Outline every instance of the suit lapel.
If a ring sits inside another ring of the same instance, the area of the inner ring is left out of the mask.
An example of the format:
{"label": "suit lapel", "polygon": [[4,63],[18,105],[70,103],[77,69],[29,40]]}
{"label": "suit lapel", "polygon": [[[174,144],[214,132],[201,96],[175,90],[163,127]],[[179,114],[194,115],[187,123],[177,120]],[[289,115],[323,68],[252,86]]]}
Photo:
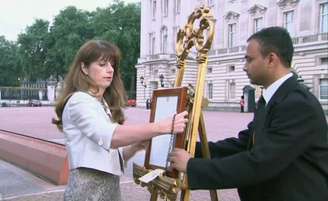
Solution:
{"label": "suit lapel", "polygon": [[271,110],[274,105],[278,104],[288,95],[290,91],[294,90],[297,86],[298,85],[297,81],[297,77],[294,73],[294,75],[286,80],[278,89],[274,94],[270,100],[267,104],[266,107],[267,113],[270,113]]}
{"label": "suit lapel", "polygon": [[297,83],[297,79],[295,75],[293,75],[293,76],[286,80],[278,89],[274,94],[270,100],[266,105],[262,105],[260,100],[257,104],[257,109],[255,113],[255,117],[254,119],[255,123],[253,135],[252,139],[252,143],[253,145],[262,138],[261,133],[263,132],[263,128],[265,127],[268,117],[270,114],[271,109],[277,104],[281,102],[287,95],[290,91],[296,88]]}

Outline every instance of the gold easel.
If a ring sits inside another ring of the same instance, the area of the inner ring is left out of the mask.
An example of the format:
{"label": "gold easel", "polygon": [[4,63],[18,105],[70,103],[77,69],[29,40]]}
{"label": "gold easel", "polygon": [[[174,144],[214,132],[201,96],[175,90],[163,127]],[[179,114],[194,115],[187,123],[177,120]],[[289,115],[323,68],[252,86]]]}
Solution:
{"label": "gold easel", "polygon": [[[177,42],[176,47],[178,62],[178,73],[175,82],[175,87],[180,87],[183,79],[185,67],[186,59],[192,47],[196,47],[197,53],[198,73],[196,87],[195,91],[189,89],[190,94],[189,95],[191,100],[190,107],[191,112],[189,111],[190,115],[189,122],[186,132],[185,144],[189,153],[194,156],[197,138],[197,134],[199,134],[202,146],[202,151],[204,158],[210,158],[210,154],[206,134],[204,119],[202,112],[203,97],[204,91],[205,78],[207,70],[208,52],[211,47],[214,36],[215,21],[209,9],[205,7],[199,7],[188,17],[188,22],[184,28],[179,30],[177,37]],[[180,173],[180,177],[176,179],[164,176],[160,176],[146,185],[137,179],[151,171],[134,164],[133,169],[134,181],[142,186],[147,186],[151,194],[150,201],[157,201],[158,195],[170,201],[175,201],[179,190],[182,189],[180,200],[183,201],[190,201],[190,191],[187,185],[187,175]],[[211,201],[217,201],[218,198],[216,190],[210,190]],[[194,30],[194,24],[197,19],[199,22],[199,28]]]}

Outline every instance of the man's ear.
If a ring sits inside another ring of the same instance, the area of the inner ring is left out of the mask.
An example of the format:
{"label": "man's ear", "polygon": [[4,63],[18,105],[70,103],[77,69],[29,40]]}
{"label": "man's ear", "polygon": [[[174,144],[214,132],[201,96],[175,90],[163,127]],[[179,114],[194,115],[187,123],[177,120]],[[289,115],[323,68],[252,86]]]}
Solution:
{"label": "man's ear", "polygon": [[88,73],[87,68],[83,62],[81,64],[81,69],[82,73],[85,73],[83,74],[88,75]]}
{"label": "man's ear", "polygon": [[268,62],[268,64],[272,66],[276,66],[280,61],[280,59],[276,53],[272,52],[267,56]]}

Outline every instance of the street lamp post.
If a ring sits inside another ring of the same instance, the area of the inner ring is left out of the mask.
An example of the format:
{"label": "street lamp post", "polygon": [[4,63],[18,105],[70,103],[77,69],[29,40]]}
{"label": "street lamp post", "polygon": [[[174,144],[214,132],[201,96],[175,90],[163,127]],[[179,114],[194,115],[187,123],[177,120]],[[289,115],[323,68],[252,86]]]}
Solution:
{"label": "street lamp post", "polygon": [[159,75],[160,83],[161,87],[164,87],[164,75],[162,74]]}
{"label": "street lamp post", "polygon": [[20,96],[19,94],[20,98],[19,96],[20,100],[22,100],[22,89],[21,78],[19,77],[17,79],[19,84],[19,88]]}
{"label": "street lamp post", "polygon": [[144,101],[142,102],[146,103],[145,99],[146,101],[145,92],[145,91],[147,87],[146,83],[144,81],[144,77],[142,76],[140,76],[140,82],[143,87],[143,99]]}

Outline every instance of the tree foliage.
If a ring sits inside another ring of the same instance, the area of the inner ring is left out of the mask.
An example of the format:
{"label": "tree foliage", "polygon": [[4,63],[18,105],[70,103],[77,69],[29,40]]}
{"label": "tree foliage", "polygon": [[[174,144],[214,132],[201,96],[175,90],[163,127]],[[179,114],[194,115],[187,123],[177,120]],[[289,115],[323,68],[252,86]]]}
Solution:
{"label": "tree foliage", "polygon": [[17,48],[15,44],[11,42],[6,40],[4,36],[0,36],[0,86],[8,86],[17,85],[18,81],[17,76],[15,76],[20,74],[20,70],[17,66],[17,62],[16,57]]}
{"label": "tree foliage", "polygon": [[140,48],[139,44],[140,34],[140,4],[130,4],[126,5],[122,2],[117,2],[106,9],[98,9],[94,14],[93,22],[92,24],[98,38],[114,42],[121,50],[122,58],[120,68],[125,86],[131,91],[135,91],[135,76],[136,72],[134,66],[137,62],[138,57]]}
{"label": "tree foliage", "polygon": [[39,79],[46,79],[45,73],[46,71],[46,60],[48,49],[47,43],[48,37],[48,30],[49,22],[43,20],[37,19],[33,25],[26,28],[26,32],[19,35],[17,42],[19,44],[18,49],[18,64],[21,69],[21,75],[24,79],[33,81]]}
{"label": "tree foliage", "polygon": [[75,54],[80,46],[87,41],[91,39],[100,39],[107,40],[117,45],[121,49],[122,57],[120,68],[124,83],[128,91],[135,91],[135,70],[134,66],[137,62],[139,54],[140,24],[140,4],[126,4],[121,1],[116,0],[106,8],[99,8],[93,12],[89,12],[80,10],[73,6],[66,7],[55,17],[52,23],[45,20],[38,19],[31,25],[26,27],[25,32],[20,34],[16,42],[7,41],[4,37],[0,37],[0,59],[1,85],[13,85],[18,84],[18,78],[32,81],[48,79],[51,76],[58,79],[65,76]]}

